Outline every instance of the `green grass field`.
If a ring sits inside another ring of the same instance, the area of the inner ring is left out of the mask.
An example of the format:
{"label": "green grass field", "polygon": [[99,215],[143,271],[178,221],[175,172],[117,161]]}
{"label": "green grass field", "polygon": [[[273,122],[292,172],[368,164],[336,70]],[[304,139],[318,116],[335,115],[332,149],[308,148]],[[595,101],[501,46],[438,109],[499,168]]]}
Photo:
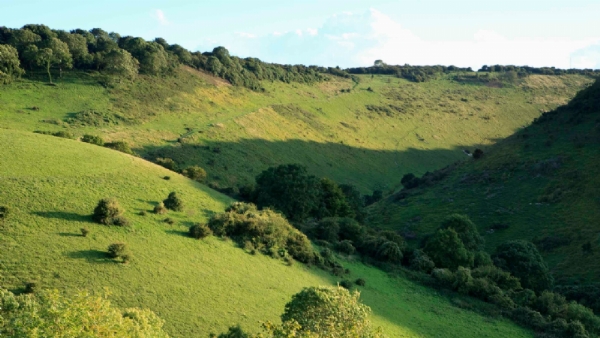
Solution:
{"label": "green grass field", "polygon": [[[598,113],[599,84],[597,82],[586,95],[569,104],[568,108],[549,120],[530,126],[495,146],[484,148],[486,154],[479,162],[469,158],[462,163],[445,179],[431,186],[410,191],[408,198],[399,200],[394,194],[371,208],[370,224],[422,236],[435,230],[444,218],[453,213],[466,214],[477,224],[487,243],[487,250],[491,252],[501,243],[514,239],[526,239],[535,243],[549,264],[558,283],[594,283],[600,279],[600,262],[597,257],[600,250],[600,206],[598,198],[600,194],[600,131]],[[584,103],[593,106],[585,115]],[[592,246],[588,252],[582,248],[587,242]],[[506,229],[499,229],[499,225],[505,225]]]}
{"label": "green grass field", "polygon": [[[230,325],[239,323],[249,330],[258,331],[260,321],[277,319],[287,301],[305,285],[334,285],[339,279],[322,271],[299,264],[290,267],[279,261],[265,256],[247,254],[231,242],[212,237],[201,242],[187,237],[186,229],[195,222],[203,221],[212,213],[221,211],[231,200],[195,182],[146,161],[108,149],[71,140],[0,128],[0,204],[10,207],[11,215],[0,226],[0,273],[2,286],[17,291],[28,281],[38,281],[43,288],[55,288],[70,294],[81,288],[100,293],[107,286],[112,293],[111,299],[120,307],[148,307],[166,320],[166,329],[173,337],[196,337],[224,331]],[[381,271],[355,262],[344,260],[344,264],[351,270],[350,278],[364,277],[368,284],[361,289],[363,302],[372,307],[374,324],[383,327],[389,337],[531,337],[532,333],[502,319],[483,316],[458,306],[456,300],[401,278],[391,278]],[[115,196],[126,210],[125,216],[133,222],[128,228],[112,227],[91,223],[90,215],[98,199]],[[178,192],[185,202],[185,210],[164,215],[139,215],[140,211],[149,211],[172,190]],[[108,244],[124,240],[129,246],[135,258],[128,264],[115,263],[105,255]],[[178,222],[171,226],[162,221],[168,216]],[[82,226],[91,230],[87,238],[80,235]]]}
{"label": "green grass field", "polygon": [[[517,84],[500,88],[456,82],[451,75],[423,83],[415,83],[389,76],[361,76],[361,83],[348,94],[339,90],[355,87],[350,80],[334,78],[330,81],[310,85],[294,83],[264,83],[267,92],[260,93],[229,85],[220,80],[189,68],[182,68],[175,76],[163,78],[142,76],[133,83],[124,83],[118,88],[107,89],[98,84],[96,75],[78,72],[67,73],[55,88],[36,80],[23,80],[4,87],[0,95],[0,124],[6,128],[20,130],[67,130],[77,135],[88,133],[97,134],[108,140],[125,140],[141,155],[152,160],[157,157],[171,157],[182,165],[200,165],[209,172],[209,180],[223,187],[234,187],[253,182],[254,177],[267,167],[290,162],[303,163],[314,175],[329,177],[340,183],[354,184],[364,192],[397,188],[402,175],[409,172],[420,174],[463,158],[462,149],[492,144],[527,125],[542,112],[565,103],[591,79],[580,76],[531,76]],[[119,124],[101,121],[96,125],[66,124],[66,120],[85,110],[93,110],[111,116],[120,116]]]}

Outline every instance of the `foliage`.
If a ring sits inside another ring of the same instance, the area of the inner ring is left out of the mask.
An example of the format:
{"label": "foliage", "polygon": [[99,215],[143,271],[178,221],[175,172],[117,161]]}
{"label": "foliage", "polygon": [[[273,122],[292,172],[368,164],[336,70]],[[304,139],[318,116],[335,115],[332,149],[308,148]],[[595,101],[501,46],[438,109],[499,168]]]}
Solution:
{"label": "foliage", "polygon": [[390,262],[395,263],[400,263],[403,257],[403,253],[401,247],[395,242],[387,241],[380,245],[377,251],[377,257],[381,260]]}
{"label": "foliage", "polygon": [[435,264],[427,254],[420,249],[417,249],[412,252],[412,256],[409,265],[412,270],[420,271],[425,273],[429,273],[435,268]]}
{"label": "foliage", "polygon": [[108,252],[109,257],[114,258],[121,258],[125,255],[128,254],[128,248],[126,244],[126,243],[121,242],[117,242],[109,245],[107,250]]}
{"label": "foliage", "polygon": [[403,176],[401,180],[401,184],[405,187],[403,188],[409,189],[416,188],[419,184],[419,180],[414,174],[410,173],[408,173]]}
{"label": "foliage", "polygon": [[168,210],[165,205],[164,202],[160,202],[154,207],[153,212],[156,214],[164,214],[168,212]]}
{"label": "foliage", "polygon": [[533,243],[522,240],[509,241],[498,246],[493,256],[494,265],[509,272],[520,279],[522,286],[539,292],[550,289],[553,285],[553,278],[546,264]]}
{"label": "foliage", "polygon": [[344,195],[345,196],[345,200],[351,211],[348,215],[352,215],[358,222],[362,222],[366,216],[366,213],[364,209],[364,200],[359,190],[355,186],[348,184],[340,184],[339,187]]}
{"label": "foliage", "polygon": [[80,230],[83,237],[87,237],[90,232],[90,230],[88,228],[84,227],[85,228],[81,228]]}
{"label": "foliage", "polygon": [[449,268],[455,271],[459,266],[468,267],[473,266],[473,254],[467,250],[456,231],[451,228],[438,230],[433,237],[428,240],[423,250],[435,263],[436,267]]}
{"label": "foliage", "polygon": [[352,281],[348,280],[343,280],[339,282],[339,286],[349,290],[353,287],[354,283]]}
{"label": "foliage", "polygon": [[103,146],[104,144],[104,140],[99,136],[87,134],[86,134],[82,137],[81,141],[87,143],[94,144],[99,146]]}
{"label": "foliage", "polygon": [[357,280],[356,278],[355,284],[359,286],[365,286],[366,284],[366,280],[362,278],[358,278]]}
{"label": "foliage", "polygon": [[159,165],[163,167],[172,171],[176,171],[176,173],[179,169],[178,165],[173,159],[169,158],[156,158],[154,162]]}
{"label": "foliage", "polygon": [[24,74],[23,70],[20,66],[20,62],[18,56],[17,49],[9,45],[0,44],[0,84],[7,84]]}
{"label": "foliage", "polygon": [[202,168],[198,166],[192,166],[183,170],[182,173],[185,176],[189,178],[202,183],[206,180],[207,175],[206,171]]}
{"label": "foliage", "polygon": [[302,220],[309,216],[318,206],[316,202],[319,200],[319,182],[314,176],[308,175],[306,167],[296,164],[289,164],[270,168],[264,171],[256,177],[256,202],[259,207],[271,207],[283,213],[290,219],[296,221]]}
{"label": "foliage", "polygon": [[310,287],[293,296],[291,301],[286,304],[284,312],[281,317],[282,322],[296,322],[300,325],[299,333],[311,333],[326,337],[377,337],[381,334],[372,329],[368,316],[371,311],[369,307],[359,302],[360,293],[356,291],[351,293],[346,289],[339,287]]}
{"label": "foliage", "polygon": [[328,217],[354,217],[355,214],[346,200],[346,196],[339,186],[333,181],[327,178],[320,179],[319,190],[320,202],[317,207],[316,214],[319,218]]}
{"label": "foliage", "polygon": [[6,206],[0,206],[0,220],[5,221],[3,220],[7,219],[10,213],[10,209]]}
{"label": "foliage", "polygon": [[156,314],[149,310],[145,309],[130,308],[123,310],[113,307],[106,294],[97,296],[82,291],[70,298],[63,296],[56,290],[44,290],[31,295],[22,295],[16,296],[9,291],[2,289],[0,293],[0,301],[3,305],[1,313],[3,319],[0,323],[0,333],[13,337],[157,337],[169,337],[162,329],[164,322]]}
{"label": "foliage", "polygon": [[336,244],[335,247],[336,251],[349,255],[351,255],[355,253],[356,249],[353,245],[351,241],[347,240],[343,240]]}
{"label": "foliage", "polygon": [[285,218],[280,214],[268,209],[258,210],[255,205],[246,203],[236,202],[226,209],[224,213],[216,214],[210,218],[208,225],[215,235],[220,236],[227,236],[235,239],[242,245],[248,240],[259,251],[272,256],[284,258],[286,253],[288,253],[297,260],[304,263],[309,263],[313,260],[314,254],[310,243],[307,237],[289,224]]}
{"label": "foliage", "polygon": [[184,203],[183,205],[183,200],[178,196],[176,192],[172,192],[168,195],[167,199],[163,200],[163,203],[166,208],[175,211],[183,211]]}
{"label": "foliage", "polygon": [[120,205],[116,198],[106,198],[101,200],[100,200],[94,210],[92,217],[95,222],[106,225],[113,225],[116,221],[125,211]]}
{"label": "foliage", "polygon": [[211,235],[212,235],[212,231],[208,226],[207,224],[202,223],[198,223],[190,227],[189,231],[189,235],[194,238],[197,239],[202,239]]}
{"label": "foliage", "polygon": [[484,240],[479,233],[474,223],[465,215],[454,214],[447,217],[441,224],[440,229],[452,229],[456,232],[463,243],[466,249],[470,251],[474,251],[478,250],[482,248],[484,244]]}
{"label": "foliage", "polygon": [[126,142],[122,141],[116,141],[114,142],[109,142],[104,144],[105,147],[119,151],[128,154],[132,155],[134,154],[130,147]]}

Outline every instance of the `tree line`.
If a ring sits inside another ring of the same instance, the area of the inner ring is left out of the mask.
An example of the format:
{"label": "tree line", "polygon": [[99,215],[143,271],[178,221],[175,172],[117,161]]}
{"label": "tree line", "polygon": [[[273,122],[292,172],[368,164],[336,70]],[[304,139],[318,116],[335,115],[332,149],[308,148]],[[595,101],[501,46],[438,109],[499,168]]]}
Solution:
{"label": "tree line", "polygon": [[61,75],[65,69],[92,70],[120,78],[133,79],[139,74],[154,75],[171,75],[180,64],[209,72],[230,82],[234,85],[244,86],[254,90],[261,90],[260,80],[291,82],[312,83],[326,80],[329,74],[346,77],[350,77],[347,73],[338,68],[297,65],[283,65],[264,62],[256,58],[241,58],[231,55],[225,47],[216,47],[210,52],[192,52],[177,44],[169,44],[163,37],[148,41],[140,37],[124,36],[114,32],[109,33],[99,28],[89,30],[77,29],[69,31],[51,29],[45,25],[29,24],[19,29],[0,27],[0,82],[7,83],[20,76],[26,71],[45,70],[52,84],[52,71]]}

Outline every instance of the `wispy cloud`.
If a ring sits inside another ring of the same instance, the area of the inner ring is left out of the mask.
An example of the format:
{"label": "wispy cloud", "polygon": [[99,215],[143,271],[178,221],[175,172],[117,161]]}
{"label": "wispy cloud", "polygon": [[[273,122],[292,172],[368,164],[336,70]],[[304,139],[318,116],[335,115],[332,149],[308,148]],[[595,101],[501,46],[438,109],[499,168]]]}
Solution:
{"label": "wispy cloud", "polygon": [[160,25],[161,25],[165,26],[169,24],[169,22],[166,17],[164,13],[161,9],[156,9],[154,15],[155,19],[156,18]]}
{"label": "wispy cloud", "polygon": [[577,67],[600,67],[600,36],[576,40],[562,39],[540,39],[533,37],[516,39],[506,37],[497,32],[483,29],[473,32],[472,38],[453,41],[434,41],[424,39],[383,13],[375,9],[362,13],[354,13],[346,12],[332,15],[319,28],[297,29],[260,36],[239,33],[229,41],[221,41],[233,54],[258,57],[266,61],[291,64],[298,63],[348,67],[370,65],[374,60],[381,59],[388,64],[401,64],[426,65],[439,64],[478,68],[485,64],[507,64],[537,66],[553,66],[562,68]]}

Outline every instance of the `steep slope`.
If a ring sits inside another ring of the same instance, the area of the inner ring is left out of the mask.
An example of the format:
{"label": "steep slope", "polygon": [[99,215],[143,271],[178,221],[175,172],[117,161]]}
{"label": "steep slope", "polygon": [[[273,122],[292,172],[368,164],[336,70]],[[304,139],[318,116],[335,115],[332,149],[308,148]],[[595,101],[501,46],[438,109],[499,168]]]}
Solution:
{"label": "steep slope", "polygon": [[[58,289],[70,294],[81,288],[97,292],[107,286],[113,294],[111,298],[119,306],[148,307],[166,320],[165,329],[174,337],[197,337],[223,331],[230,325],[238,323],[251,330],[257,330],[259,320],[276,320],[293,293],[308,285],[332,285],[340,280],[322,271],[297,264],[291,267],[265,256],[248,254],[231,243],[212,237],[200,242],[186,236],[187,228],[195,222],[203,221],[212,213],[222,211],[230,199],[186,178],[143,160],[108,149],[67,139],[10,130],[0,129],[0,205],[10,207],[9,217],[0,224],[0,284],[18,292],[28,281],[37,281],[41,287]],[[363,301],[373,309],[373,321],[393,337],[529,337],[533,334],[501,319],[484,317],[456,306],[464,302],[449,299],[433,291],[402,279],[389,277],[383,272],[356,262],[345,262],[352,272],[347,278],[365,277],[368,286],[361,288]],[[100,198],[115,196],[126,210],[125,216],[133,223],[130,227],[109,227],[92,223],[89,215]],[[150,213],[141,216],[140,211],[149,211],[171,191],[177,191],[184,201],[186,210],[161,216]],[[108,245],[118,241],[126,242],[135,256],[129,264],[117,263],[107,258],[105,253]],[[91,231],[87,237],[80,236],[80,230],[85,226]],[[172,225],[164,222],[166,216],[177,222]]]}
{"label": "steep slope", "polygon": [[360,76],[360,84],[332,76],[330,81],[314,84],[263,82],[266,92],[256,92],[229,85],[225,81],[183,66],[174,76],[164,77],[141,76],[133,83],[123,83],[114,89],[100,86],[97,74],[72,72],[66,75],[55,88],[34,80],[23,80],[2,88],[0,95],[0,124],[7,128],[21,130],[66,130],[78,136],[87,133],[97,134],[108,140],[125,140],[141,155],[150,160],[160,157],[174,158],[181,166],[200,165],[208,171],[210,182],[218,183],[222,187],[236,187],[251,182],[259,172],[273,165],[293,162],[305,164],[314,175],[330,177],[340,183],[351,183],[365,191],[396,188],[400,177],[407,172],[422,173],[445,165],[461,158],[463,149],[490,144],[511,134],[541,113],[568,101],[580,88],[590,82],[589,78],[578,75],[550,76],[532,75],[514,84],[495,82],[493,86],[483,83],[474,84],[458,81],[454,73],[423,83],[414,83],[390,76]]}
{"label": "steep slope", "polygon": [[[550,265],[559,284],[597,282],[600,278],[600,262],[598,258],[600,246],[600,81],[579,93],[570,103],[540,117],[530,126],[494,146],[484,149],[484,156],[479,161],[468,158],[462,162],[439,171],[420,187],[395,193],[371,208],[371,225],[399,230],[412,237],[416,237],[415,243],[439,226],[441,219],[452,213],[466,214],[475,222],[486,239],[488,251],[493,251],[498,244],[513,239],[525,239],[534,242],[542,252]],[[440,180],[431,179],[435,176],[446,177]]]}

